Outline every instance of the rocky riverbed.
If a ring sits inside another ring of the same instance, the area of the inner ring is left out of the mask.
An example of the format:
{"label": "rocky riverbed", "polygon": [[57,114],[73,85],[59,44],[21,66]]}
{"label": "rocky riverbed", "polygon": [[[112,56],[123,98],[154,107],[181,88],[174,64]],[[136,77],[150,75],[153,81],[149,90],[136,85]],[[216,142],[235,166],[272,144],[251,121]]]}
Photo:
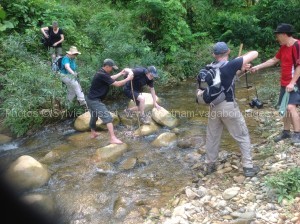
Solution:
{"label": "rocky riverbed", "polygon": [[279,203],[278,198],[273,189],[266,185],[265,178],[286,170],[293,167],[299,167],[300,163],[300,147],[292,145],[288,140],[275,143],[271,140],[282,128],[282,124],[281,119],[275,110],[270,109],[264,116],[259,117],[260,127],[273,126],[273,135],[271,130],[266,133],[262,132],[262,136],[269,135],[265,140],[263,138],[261,143],[253,146],[253,153],[254,163],[260,166],[261,170],[257,176],[250,178],[244,178],[242,170],[239,151],[235,153],[225,151],[221,151],[219,155],[218,169],[215,173],[205,176],[200,171],[204,160],[205,150],[201,147],[196,154],[194,153],[187,156],[186,160],[190,162],[195,174],[194,183],[179,190],[172,200],[163,208],[152,208],[147,218],[144,223],[147,224],[161,223],[166,224],[219,224],[223,223],[242,224],[246,223],[253,224],[273,223],[296,224],[300,224],[300,195],[291,201],[285,199]]}

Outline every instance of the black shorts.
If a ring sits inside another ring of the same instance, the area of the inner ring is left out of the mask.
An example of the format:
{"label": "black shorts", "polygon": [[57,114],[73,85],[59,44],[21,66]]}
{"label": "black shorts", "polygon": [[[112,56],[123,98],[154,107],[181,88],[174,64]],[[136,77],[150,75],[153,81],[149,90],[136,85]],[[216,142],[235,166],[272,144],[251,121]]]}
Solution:
{"label": "black shorts", "polygon": [[[139,92],[135,91],[133,91],[133,94],[130,88],[124,88],[124,94],[129,98],[135,101],[137,106],[139,106],[139,101],[137,99],[140,94]],[[134,99],[133,97],[134,95]]]}
{"label": "black shorts", "polygon": [[[289,100],[288,104],[296,105],[300,105],[300,90],[298,89],[299,90],[295,92],[295,91],[290,92]],[[284,94],[286,90],[286,87],[281,86],[280,91],[279,99],[278,101],[278,105],[280,105]]]}

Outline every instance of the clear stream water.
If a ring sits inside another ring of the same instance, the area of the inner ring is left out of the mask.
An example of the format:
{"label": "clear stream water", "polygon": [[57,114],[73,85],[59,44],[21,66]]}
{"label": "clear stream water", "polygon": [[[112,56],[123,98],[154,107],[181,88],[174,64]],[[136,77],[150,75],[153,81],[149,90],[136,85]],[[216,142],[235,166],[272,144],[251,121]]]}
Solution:
{"label": "clear stream water", "polygon": [[[180,119],[178,139],[194,142],[190,148],[182,149],[175,145],[169,147],[155,148],[150,144],[160,133],[168,131],[165,127],[153,135],[142,137],[132,137],[127,133],[133,131],[121,125],[116,127],[117,136],[131,147],[116,163],[108,164],[111,172],[104,174],[97,173],[98,164],[91,159],[96,149],[108,144],[107,139],[101,138],[89,144],[81,144],[73,145],[60,159],[47,165],[52,177],[47,185],[24,194],[39,193],[49,196],[53,201],[56,209],[62,214],[62,223],[89,223],[94,224],[122,223],[136,211],[141,215],[146,214],[153,207],[159,208],[166,205],[171,198],[182,188],[190,184],[192,180],[192,163],[187,158],[204,145],[207,116],[207,108],[195,104],[195,84],[193,79],[172,87],[156,89],[157,94],[161,100],[160,104],[174,115]],[[77,132],[72,128],[73,120],[68,120],[61,123],[48,126],[38,133],[30,137],[15,140],[9,144],[0,145],[0,168],[2,172],[13,161],[21,155],[29,155],[38,160],[42,159],[48,152],[63,145],[70,145],[70,138],[74,138],[81,133]],[[252,97],[253,93],[241,86],[245,85],[242,80],[237,83],[237,98],[247,98],[244,102],[239,103],[242,111],[249,108],[248,94]],[[231,138],[225,130],[221,145],[224,150],[238,150],[237,145]],[[130,170],[120,169],[121,165],[127,158],[135,158],[139,161],[137,166]],[[252,130],[257,126],[256,121],[249,117],[245,117],[251,134],[252,143],[257,142],[257,137]],[[128,101],[118,102],[108,102],[109,108],[113,111],[117,110],[122,111]],[[91,141],[87,136],[86,142]]]}

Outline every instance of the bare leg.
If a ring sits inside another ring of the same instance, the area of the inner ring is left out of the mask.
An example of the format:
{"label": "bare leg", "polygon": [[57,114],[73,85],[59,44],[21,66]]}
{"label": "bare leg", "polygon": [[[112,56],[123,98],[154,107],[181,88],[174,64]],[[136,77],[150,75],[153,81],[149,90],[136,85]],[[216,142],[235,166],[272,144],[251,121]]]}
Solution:
{"label": "bare leg", "polygon": [[137,99],[139,102],[139,106],[138,106],[140,114],[142,117],[144,115],[145,105],[145,97],[141,95],[139,95]]}
{"label": "bare leg", "polygon": [[110,143],[113,144],[123,144],[123,142],[116,137],[114,132],[114,128],[112,123],[108,123],[106,124],[110,135]]}
{"label": "bare leg", "polygon": [[297,109],[295,105],[288,105],[288,110],[291,116],[291,121],[293,125],[293,128],[295,132],[300,132],[300,119]]}

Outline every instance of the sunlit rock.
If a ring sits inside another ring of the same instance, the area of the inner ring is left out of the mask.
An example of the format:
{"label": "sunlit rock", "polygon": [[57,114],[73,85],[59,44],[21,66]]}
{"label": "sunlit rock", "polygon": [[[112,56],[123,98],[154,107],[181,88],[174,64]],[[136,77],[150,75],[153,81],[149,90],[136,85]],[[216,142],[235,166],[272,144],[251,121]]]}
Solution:
{"label": "sunlit rock", "polygon": [[[153,101],[151,93],[142,93],[142,94],[145,98],[145,112],[151,111],[151,110],[153,107]],[[133,100],[129,100],[131,101],[128,104],[128,108],[134,107],[135,105],[135,104]],[[157,101],[159,104],[160,100],[156,95]]]}
{"label": "sunlit rock", "polygon": [[[89,125],[90,119],[90,112],[85,112],[85,113],[77,117],[74,123],[74,129],[78,131],[89,131],[90,129]],[[105,124],[103,124],[103,122],[99,117],[96,123],[96,127],[102,129],[107,130],[107,128]],[[110,112],[111,115],[113,119],[113,124],[116,125],[119,123],[119,119],[117,115],[113,113]]]}
{"label": "sunlit rock", "polygon": [[100,147],[109,144],[109,136],[107,132],[105,131],[100,131],[98,132],[99,136],[96,138],[91,138],[91,133],[89,132],[80,132],[80,133],[69,136],[67,139],[69,143],[70,144],[76,148],[81,148],[79,149],[90,147]]}
{"label": "sunlit rock", "polygon": [[134,133],[134,135],[139,136],[144,136],[152,134],[158,131],[159,130],[159,126],[154,122],[152,122],[148,125],[143,125],[138,128]]}
{"label": "sunlit rock", "polygon": [[101,148],[97,149],[95,154],[94,158],[96,161],[105,162],[115,162],[127,151],[128,147],[128,145],[124,143],[122,144],[111,144]]}
{"label": "sunlit rock", "polygon": [[172,128],[177,127],[175,126],[179,125],[179,120],[175,117],[168,111],[162,107],[160,109],[154,108],[152,110],[152,119],[159,124],[163,126],[168,126],[166,127]]}
{"label": "sunlit rock", "polygon": [[158,136],[151,144],[156,147],[164,147],[169,146],[176,143],[177,137],[175,133],[171,133],[167,132],[165,133],[163,133]]}
{"label": "sunlit rock", "polygon": [[47,183],[50,178],[50,175],[46,167],[36,160],[30,156],[26,155],[20,157],[11,164],[7,170],[5,174],[6,179],[8,183],[12,185],[12,187],[17,189],[18,190],[27,190],[37,188],[42,186]]}

